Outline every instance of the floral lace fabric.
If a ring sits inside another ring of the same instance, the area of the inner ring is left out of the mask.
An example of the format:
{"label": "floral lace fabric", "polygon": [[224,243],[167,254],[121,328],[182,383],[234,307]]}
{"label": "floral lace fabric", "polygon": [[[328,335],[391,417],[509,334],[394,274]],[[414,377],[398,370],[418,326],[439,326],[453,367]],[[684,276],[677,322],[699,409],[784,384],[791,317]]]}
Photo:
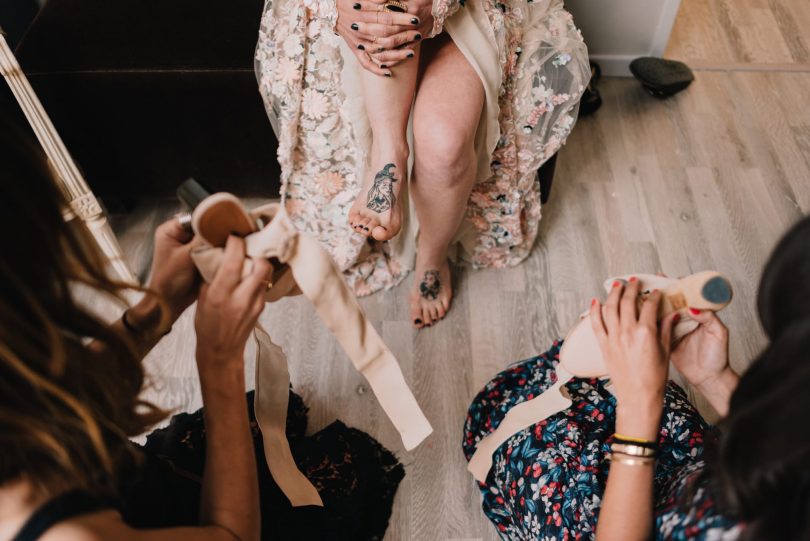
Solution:
{"label": "floral lace fabric", "polygon": [[[393,243],[368,242],[347,226],[348,212],[361,187],[370,143],[364,109],[344,60],[342,39],[333,30],[337,17],[334,0],[274,0],[266,3],[256,54],[256,70],[261,94],[279,140],[278,156],[282,172],[282,201],[297,228],[320,239],[359,296],[395,285],[406,276],[413,262]],[[466,16],[468,2],[480,2],[491,29],[491,43],[466,43],[462,50],[493,49],[500,61],[499,88],[485,88],[496,99],[481,118],[491,118],[496,132],[493,148],[482,149],[484,170],[479,165],[478,180],[469,199],[464,228],[474,233],[458,236],[465,239],[458,254],[475,268],[518,265],[529,253],[536,238],[541,212],[536,170],[563,145],[575,122],[579,99],[590,77],[586,46],[560,0],[506,0],[434,0],[433,12],[435,19],[434,33],[441,32],[449,19]],[[457,43],[465,36],[450,34]]]}

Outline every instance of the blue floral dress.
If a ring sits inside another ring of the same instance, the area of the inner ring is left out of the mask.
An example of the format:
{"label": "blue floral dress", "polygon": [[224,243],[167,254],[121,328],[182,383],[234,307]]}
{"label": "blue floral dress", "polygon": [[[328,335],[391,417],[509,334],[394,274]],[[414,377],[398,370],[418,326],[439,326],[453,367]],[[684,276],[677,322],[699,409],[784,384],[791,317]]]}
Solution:
{"label": "blue floral dress", "polygon": [[[607,381],[596,379],[575,379],[566,385],[573,401],[570,408],[514,435],[494,453],[492,467],[485,482],[479,484],[483,499],[482,508],[503,539],[557,541],[593,539],[610,463],[605,458],[614,431],[615,399],[605,387]],[[710,492],[699,475],[703,467],[704,437],[711,437],[711,429],[691,404],[679,386],[671,381],[667,386],[659,440],[660,453],[655,472],[655,538],[659,540],[691,540],[732,541],[738,537],[740,526],[718,512]],[[470,407],[464,429],[463,450],[468,461],[474,455],[476,443],[494,430],[512,407],[540,394],[554,383],[561,342],[555,342],[549,352],[520,362],[497,375],[475,398]]]}

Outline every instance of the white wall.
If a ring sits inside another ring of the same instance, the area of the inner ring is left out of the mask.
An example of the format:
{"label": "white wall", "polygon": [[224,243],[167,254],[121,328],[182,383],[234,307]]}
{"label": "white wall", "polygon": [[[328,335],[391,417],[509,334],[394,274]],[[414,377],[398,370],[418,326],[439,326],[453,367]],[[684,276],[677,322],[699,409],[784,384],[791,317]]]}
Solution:
{"label": "white wall", "polygon": [[565,6],[574,15],[575,21],[582,31],[592,59],[600,65],[605,75],[630,76],[628,65],[634,59],[641,56],[663,56],[681,0],[565,0]]}

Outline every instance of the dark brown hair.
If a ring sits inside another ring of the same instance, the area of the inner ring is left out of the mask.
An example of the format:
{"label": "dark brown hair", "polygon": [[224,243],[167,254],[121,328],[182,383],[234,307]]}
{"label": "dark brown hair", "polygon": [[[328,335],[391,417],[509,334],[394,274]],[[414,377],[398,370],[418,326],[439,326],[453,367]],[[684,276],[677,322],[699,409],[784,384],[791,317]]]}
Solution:
{"label": "dark brown hair", "polygon": [[741,541],[782,540],[810,540],[810,422],[807,417],[810,410],[810,217],[806,217],[793,227],[778,244],[765,267],[758,294],[759,317],[771,342],[743,375],[730,400],[729,414],[720,424],[719,440],[710,453],[709,470],[713,484],[725,512],[741,521],[745,526],[740,537]]}
{"label": "dark brown hair", "polygon": [[117,470],[131,449],[127,438],[142,433],[166,415],[156,407],[139,399],[145,379],[142,365],[127,337],[118,334],[76,298],[76,286],[123,301],[123,292],[130,287],[107,277],[105,262],[82,220],[64,221],[63,212],[69,205],[56,185],[44,155],[28,134],[6,123],[0,127],[0,339],[0,485],[23,477],[48,494],[71,487],[106,493],[114,488]]}

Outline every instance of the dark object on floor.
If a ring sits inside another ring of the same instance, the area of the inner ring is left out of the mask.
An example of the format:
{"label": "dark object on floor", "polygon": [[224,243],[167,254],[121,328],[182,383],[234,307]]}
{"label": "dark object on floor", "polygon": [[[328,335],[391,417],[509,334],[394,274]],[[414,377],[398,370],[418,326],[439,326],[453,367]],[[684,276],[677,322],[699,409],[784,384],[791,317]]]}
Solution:
{"label": "dark object on floor", "polygon": [[643,85],[650,94],[658,98],[663,99],[674,95],[688,87],[694,80],[694,75],[691,69],[682,62],[651,57],[642,57],[631,62],[630,69],[632,73]]}
{"label": "dark object on floor", "polygon": [[592,76],[590,81],[584,92],[580,102],[579,117],[586,117],[595,113],[602,106],[602,99],[597,87],[598,82],[601,78],[601,69],[598,64],[590,61],[591,72]]}
{"label": "dark object on floor", "polygon": [[555,154],[544,163],[540,168],[538,172],[538,179],[540,184],[541,198],[541,203],[546,204],[549,199],[554,175],[555,173],[556,165],[558,154]]}
{"label": "dark object on floor", "polygon": [[[18,60],[96,195],[122,198],[173,194],[178,184],[192,175],[214,191],[227,190],[242,196],[277,196],[280,174],[276,153],[277,142],[263,106],[253,70],[253,59],[264,0],[230,0],[226,2],[115,0],[48,0],[17,49]],[[18,108],[0,91],[0,114],[6,115],[7,107]]]}

